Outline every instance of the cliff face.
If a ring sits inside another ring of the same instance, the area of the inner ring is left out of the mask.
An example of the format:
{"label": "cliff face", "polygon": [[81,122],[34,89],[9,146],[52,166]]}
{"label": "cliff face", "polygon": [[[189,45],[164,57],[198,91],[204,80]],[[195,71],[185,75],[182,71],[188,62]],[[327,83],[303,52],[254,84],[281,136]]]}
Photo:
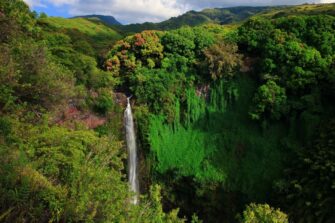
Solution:
{"label": "cliff face", "polygon": [[[122,113],[125,108],[126,108],[127,104],[127,96],[123,93],[118,92],[114,93],[114,102],[120,110],[117,112],[112,112],[104,115],[95,113],[94,111],[80,109],[79,106],[72,102],[69,102],[66,107],[60,111],[55,115],[54,123],[71,128],[75,128],[75,125],[80,124],[84,126],[88,129],[94,129],[100,126],[104,125],[110,120],[114,119],[116,113]],[[91,93],[93,97],[97,97],[96,93]],[[120,117],[120,114],[116,115]],[[119,120],[120,122],[123,120]]]}
{"label": "cliff face", "polygon": [[114,93],[115,101],[117,104],[123,108],[125,108],[127,105],[127,96],[123,93],[119,92],[115,92],[117,93]]}
{"label": "cliff face", "polygon": [[107,118],[105,117],[99,116],[89,111],[82,111],[78,109],[75,105],[68,105],[61,113],[61,115],[57,118],[56,119],[55,123],[59,125],[66,126],[66,127],[73,128],[76,124],[80,124],[84,125],[88,129],[94,129],[105,124],[107,122]]}

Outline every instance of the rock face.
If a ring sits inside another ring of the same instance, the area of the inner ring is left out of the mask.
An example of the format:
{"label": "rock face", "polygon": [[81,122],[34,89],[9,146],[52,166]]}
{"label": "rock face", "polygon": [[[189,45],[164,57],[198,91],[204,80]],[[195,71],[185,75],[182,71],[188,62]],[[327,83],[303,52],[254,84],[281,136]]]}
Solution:
{"label": "rock face", "polygon": [[240,69],[240,72],[245,73],[252,71],[253,69],[254,64],[256,64],[256,63],[258,59],[259,58],[256,58],[246,57],[244,60],[242,65]]}
{"label": "rock face", "polygon": [[[105,124],[108,120],[112,119],[110,115],[106,117],[97,115],[97,114],[89,110],[81,111],[76,105],[76,101],[69,101],[67,105],[60,111],[55,116],[54,123],[72,128],[74,128],[76,124],[84,125],[88,129],[94,129]],[[114,99],[116,104],[125,109],[127,106],[127,96],[123,93],[118,92],[114,94]],[[96,92],[89,92],[93,98],[98,96]]]}
{"label": "rock face", "polygon": [[127,97],[124,93],[116,92],[115,94],[114,92],[116,103],[118,104],[122,107],[126,108],[127,106]]}
{"label": "rock face", "polygon": [[70,104],[62,113],[62,114],[56,121],[57,124],[61,125],[65,125],[69,127],[72,127],[77,123],[83,124],[85,126],[89,129],[93,129],[105,124],[107,121],[107,119],[103,117],[100,117],[88,111],[81,111],[74,105]]}
{"label": "rock face", "polygon": [[210,85],[208,84],[204,85],[201,85],[197,86],[196,93],[198,97],[202,97],[206,99],[206,101],[209,97]]}

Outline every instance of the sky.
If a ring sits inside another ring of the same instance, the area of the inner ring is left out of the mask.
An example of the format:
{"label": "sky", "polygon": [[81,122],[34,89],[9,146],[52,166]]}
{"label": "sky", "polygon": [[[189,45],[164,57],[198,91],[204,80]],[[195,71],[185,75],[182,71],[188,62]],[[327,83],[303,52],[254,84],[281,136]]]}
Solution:
{"label": "sky", "polygon": [[112,15],[123,24],[149,22],[159,22],[182,14],[190,10],[200,10],[206,8],[240,6],[253,6],[276,5],[290,5],[308,3],[330,3],[335,2],[335,0],[24,0],[32,9],[38,12],[44,12],[50,16],[71,17],[73,16],[95,14],[106,15]]}

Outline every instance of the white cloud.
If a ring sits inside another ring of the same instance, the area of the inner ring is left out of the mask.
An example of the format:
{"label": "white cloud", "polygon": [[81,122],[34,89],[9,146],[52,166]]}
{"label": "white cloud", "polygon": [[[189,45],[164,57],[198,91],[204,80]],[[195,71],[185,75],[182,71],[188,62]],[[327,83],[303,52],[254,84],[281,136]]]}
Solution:
{"label": "white cloud", "polygon": [[74,5],[80,3],[80,0],[45,0],[43,1],[48,2],[56,6],[69,5]]}
{"label": "white cloud", "polygon": [[196,10],[213,7],[225,7],[243,5],[255,6],[266,5],[284,5],[301,4],[306,2],[313,3],[328,3],[335,2],[335,0],[24,0],[32,7],[36,6],[51,5],[58,7],[67,6],[68,12],[72,16],[79,15],[95,14],[110,15],[124,23],[139,23],[147,21],[152,22],[158,22],[169,18],[173,16],[177,16],[191,9]]}
{"label": "white cloud", "polygon": [[32,7],[34,2],[32,1],[34,0],[24,0],[28,5]]}
{"label": "white cloud", "polygon": [[175,16],[179,15],[188,10],[185,4],[179,4],[177,0],[109,0],[101,1],[83,0],[80,2],[84,3],[75,6],[70,9],[70,14],[74,15],[91,14],[96,14],[113,15],[118,19],[124,22],[141,22],[150,21],[155,22],[159,21]]}
{"label": "white cloud", "polygon": [[34,7],[45,7],[47,6],[40,1],[42,0],[24,0],[24,2],[26,2],[29,6],[29,7],[33,8]]}

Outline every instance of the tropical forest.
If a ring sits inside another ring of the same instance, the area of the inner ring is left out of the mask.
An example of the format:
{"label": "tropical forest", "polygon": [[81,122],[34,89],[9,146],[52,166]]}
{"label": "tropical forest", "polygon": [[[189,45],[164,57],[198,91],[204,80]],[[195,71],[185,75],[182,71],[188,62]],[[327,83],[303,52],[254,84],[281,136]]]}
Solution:
{"label": "tropical forest", "polygon": [[335,4],[308,4],[289,6],[246,6],[193,10],[161,22],[136,23],[123,25],[112,16],[88,15],[68,18],[58,17],[35,11],[22,0],[0,0],[0,222],[9,223],[106,223],[331,223],[335,222]]}

